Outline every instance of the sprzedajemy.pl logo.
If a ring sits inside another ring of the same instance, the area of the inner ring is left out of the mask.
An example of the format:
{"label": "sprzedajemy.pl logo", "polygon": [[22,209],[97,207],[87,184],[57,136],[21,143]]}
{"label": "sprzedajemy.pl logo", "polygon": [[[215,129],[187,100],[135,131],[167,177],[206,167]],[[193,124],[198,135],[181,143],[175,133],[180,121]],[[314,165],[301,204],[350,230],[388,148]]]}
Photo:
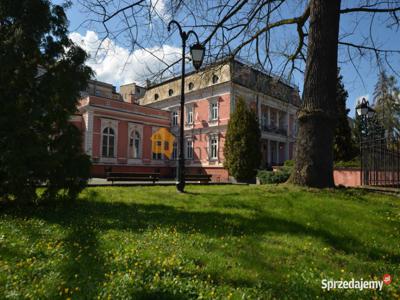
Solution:
{"label": "sprzedajemy.pl logo", "polygon": [[384,274],[382,281],[374,280],[363,280],[362,278],[359,280],[355,280],[354,278],[350,280],[331,280],[323,279],[321,282],[321,288],[325,290],[329,291],[333,289],[357,289],[361,291],[365,289],[369,289],[382,290],[383,285],[388,285],[392,282],[392,278],[390,274]]}

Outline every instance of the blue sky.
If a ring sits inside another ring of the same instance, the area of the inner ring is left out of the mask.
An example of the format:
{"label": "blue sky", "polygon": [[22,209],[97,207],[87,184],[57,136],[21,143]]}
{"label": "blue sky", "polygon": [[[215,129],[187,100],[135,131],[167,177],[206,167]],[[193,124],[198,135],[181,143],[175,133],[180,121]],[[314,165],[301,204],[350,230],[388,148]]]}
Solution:
{"label": "blue sky", "polygon": [[[345,86],[349,94],[347,105],[351,110],[348,116],[354,116],[354,109],[357,97],[368,95],[371,102],[374,86],[377,78],[378,70],[374,60],[367,56],[359,60],[354,60],[354,65],[349,61],[345,61],[345,57],[347,53],[346,49],[342,48],[339,52],[340,67]],[[100,79],[105,80],[116,85],[126,82],[124,76],[129,80],[136,79],[137,73],[113,70],[118,68],[132,70],[136,68],[138,73],[146,71],[144,66],[140,67],[140,62],[145,59],[145,53],[139,52],[136,59],[132,60],[132,68],[121,63],[121,59],[115,59],[110,65],[110,70],[99,69]],[[353,29],[357,23],[357,35],[352,37],[351,41],[361,41],[363,37],[368,35],[370,29],[369,24],[370,16],[349,14],[341,16],[341,34]],[[400,49],[400,32],[387,29],[383,24],[381,19],[377,17],[371,31],[377,38],[377,42],[385,48],[392,49]],[[83,39],[83,37],[88,37],[88,28],[80,25],[88,18],[82,11],[82,8],[74,1],[72,7],[67,11],[67,15],[70,21],[70,32],[74,33],[78,39]],[[176,35],[169,38],[167,48],[172,53],[171,60],[175,58],[179,53],[180,43]],[[129,56],[129,50],[126,45],[116,44],[115,47],[125,55]],[[400,73],[400,56],[398,56],[392,63],[392,67]],[[300,86],[300,90],[302,90],[302,76],[298,73],[293,80]],[[52,1],[57,4],[63,2],[62,0]],[[96,32],[96,28],[90,28]],[[389,69],[388,73],[393,73]]]}

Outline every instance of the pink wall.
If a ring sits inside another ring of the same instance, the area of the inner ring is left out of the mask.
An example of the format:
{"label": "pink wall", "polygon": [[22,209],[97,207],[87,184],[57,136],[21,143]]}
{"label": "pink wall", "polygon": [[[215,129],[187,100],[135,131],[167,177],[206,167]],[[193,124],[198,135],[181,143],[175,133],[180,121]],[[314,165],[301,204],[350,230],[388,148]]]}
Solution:
{"label": "pink wall", "polygon": [[152,156],[152,144],[150,139],[152,135],[152,126],[146,125],[143,129],[143,146],[142,151],[143,149],[143,154],[142,159],[147,161],[151,160]]}
{"label": "pink wall", "polygon": [[128,122],[126,121],[120,121],[118,125],[118,141],[117,152],[118,150],[117,157],[117,162],[120,163],[126,163],[127,161],[128,135]]}
{"label": "pink wall", "polygon": [[[209,119],[210,109],[210,101],[207,99],[203,99],[196,102],[193,108],[194,118],[194,128],[198,129],[202,129],[209,128],[209,133],[204,134],[204,133],[197,134],[192,136],[193,138],[194,155],[193,160],[198,162],[202,160],[204,161],[208,160],[209,154],[209,134],[219,133],[218,151],[219,155],[218,156],[221,161],[223,160],[223,153],[225,138],[225,132],[215,131],[212,130],[214,122],[210,123]],[[218,108],[219,106],[218,115],[218,125],[226,125],[228,122],[230,114],[230,94],[224,94],[218,98]]]}
{"label": "pink wall", "polygon": [[360,176],[360,170],[354,169],[335,169],[334,172],[334,181],[336,186],[342,185],[348,187],[356,187],[361,185]]}
{"label": "pink wall", "polygon": [[101,144],[101,132],[100,134],[101,128],[101,120],[100,118],[95,116],[93,120],[93,139],[92,156],[95,158],[99,158],[101,155],[100,142]]}

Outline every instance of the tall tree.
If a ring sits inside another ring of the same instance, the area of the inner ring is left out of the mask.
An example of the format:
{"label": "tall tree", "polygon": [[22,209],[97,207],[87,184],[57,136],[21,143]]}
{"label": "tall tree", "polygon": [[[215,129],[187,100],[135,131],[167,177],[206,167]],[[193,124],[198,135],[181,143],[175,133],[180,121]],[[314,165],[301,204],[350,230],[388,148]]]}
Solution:
{"label": "tall tree", "polygon": [[92,70],[84,65],[87,55],[83,50],[73,44],[69,38],[67,29],[68,23],[63,7],[51,4],[46,0],[24,0],[20,1],[4,0],[0,2],[0,97],[1,101],[0,118],[0,198],[15,199],[22,201],[30,201],[36,199],[36,187],[41,184],[48,184],[44,195],[53,196],[61,189],[66,189],[70,197],[79,192],[89,175],[90,160],[82,152],[80,132],[68,121],[76,111],[77,101],[80,91],[85,89]]}
{"label": "tall tree", "polygon": [[348,97],[348,93],[346,90],[342,81],[342,77],[338,71],[337,89],[336,104],[336,108],[337,114],[336,123],[334,135],[334,161],[348,161],[354,158],[357,152],[355,141],[352,135],[352,130],[350,126],[348,118],[348,114],[350,110],[346,108],[346,102]]}
{"label": "tall tree", "polygon": [[[318,187],[333,186],[333,145],[335,121],[336,75],[338,64],[338,49],[343,57],[342,61],[349,62],[355,66],[356,59],[376,59],[376,63],[397,63],[400,52],[399,46],[392,43],[387,46],[379,41],[379,37],[373,29],[378,27],[382,30],[391,30],[394,35],[400,23],[400,4],[398,0],[379,1],[375,0],[330,1],[314,0],[305,1],[277,0],[262,0],[256,1],[238,0],[215,0],[211,1],[197,0],[164,1],[163,10],[153,6],[157,1],[138,1],[128,3],[122,0],[105,1],[89,0],[81,0],[93,18],[94,23],[100,25],[103,30],[97,30],[106,38],[115,38],[122,37],[121,32],[128,33],[130,45],[147,50],[157,40],[164,44],[169,35],[161,35],[164,20],[173,17],[187,26],[192,26],[199,31],[203,43],[207,45],[208,52],[206,59],[213,60],[226,55],[243,56],[267,72],[279,73],[283,77],[291,78],[293,72],[305,73],[303,92],[303,104],[299,112],[299,127],[296,151],[296,163],[290,181],[296,184]],[[361,20],[341,26],[339,41],[339,23],[341,16]],[[177,61],[166,63],[166,71],[178,65]],[[119,27],[111,27],[112,20],[118,20]],[[371,29],[367,35],[363,31],[366,27]],[[287,34],[292,27],[294,34]],[[159,72],[156,76],[162,76],[163,72]],[[156,58],[163,61],[162,55]],[[157,26],[150,20],[155,20]]]}
{"label": "tall tree", "polygon": [[302,105],[298,114],[299,130],[297,138],[296,157],[294,169],[289,181],[296,184],[317,187],[323,187],[334,186],[333,175],[333,140],[335,124],[336,109],[337,55],[340,12],[340,0],[325,1],[321,0],[312,0],[310,4],[310,19],[308,47],[304,88]]}
{"label": "tall tree", "polygon": [[256,114],[252,109],[248,108],[243,98],[239,98],[237,102],[235,111],[231,115],[228,125],[225,142],[224,151],[225,160],[224,165],[228,170],[230,175],[240,181],[254,179],[261,161],[260,144],[260,140],[261,134]]}
{"label": "tall tree", "polygon": [[400,94],[396,79],[394,76],[388,76],[385,71],[379,73],[377,82],[375,86],[374,95],[374,106],[376,110],[377,116],[381,121],[382,125],[386,131],[389,137],[394,137],[400,135]]}

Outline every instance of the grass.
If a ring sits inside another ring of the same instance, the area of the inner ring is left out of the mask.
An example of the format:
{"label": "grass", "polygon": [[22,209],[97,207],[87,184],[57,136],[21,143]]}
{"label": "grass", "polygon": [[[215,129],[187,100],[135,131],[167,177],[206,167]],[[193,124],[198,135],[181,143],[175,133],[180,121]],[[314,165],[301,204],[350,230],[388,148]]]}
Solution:
{"label": "grass", "polygon": [[[70,299],[186,299],[190,298],[221,299],[266,299],[273,298],[304,299],[326,298],[339,299],[399,299],[400,279],[400,200],[394,197],[355,190],[308,190],[295,187],[294,186],[187,186],[188,194],[176,194],[174,187],[107,187],[86,189],[75,203],[52,203],[35,207],[24,208],[13,206],[3,207],[0,214],[0,298]],[[321,289],[321,279],[381,279],[386,272],[393,276],[393,282],[381,291],[335,290],[327,292]]]}

